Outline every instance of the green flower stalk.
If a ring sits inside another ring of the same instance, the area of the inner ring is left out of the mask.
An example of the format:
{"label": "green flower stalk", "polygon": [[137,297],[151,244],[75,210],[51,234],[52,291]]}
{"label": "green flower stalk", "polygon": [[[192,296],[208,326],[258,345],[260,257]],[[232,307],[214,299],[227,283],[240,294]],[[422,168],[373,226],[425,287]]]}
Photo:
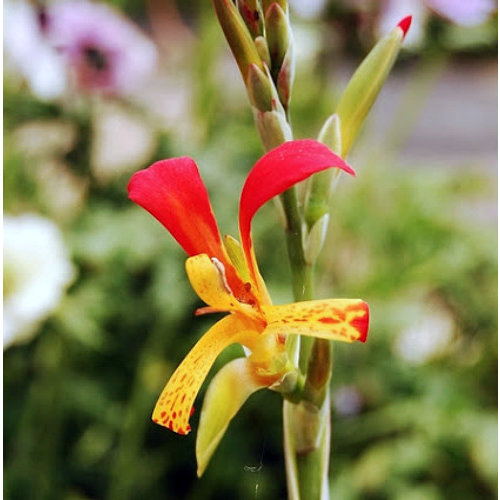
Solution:
{"label": "green flower stalk", "polygon": [[[247,177],[240,199],[239,228],[240,241],[230,237],[221,237],[206,190],[194,161],[186,157],[160,161],[134,175],[129,184],[129,196],[161,222],[188,254],[186,272],[193,288],[206,305],[196,310],[197,315],[218,312],[228,313],[208,330],[193,347],[165,385],[153,412],[153,421],[179,434],[191,432],[189,421],[196,396],[217,356],[229,345],[237,343],[245,347],[249,354],[227,364],[212,380],[202,407],[196,443],[198,475],[203,473],[232,419],[253,393],[265,387],[281,393],[284,398],[283,414],[285,459],[289,498],[295,500],[327,500],[329,496],[330,414],[329,384],[332,372],[331,339],[349,342],[366,340],[369,323],[369,306],[361,299],[335,299],[313,300],[312,271],[324,242],[329,218],[329,202],[337,174],[327,173],[334,167],[355,176],[351,167],[342,159],[352,143],[394,61],[409,22],[404,20],[394,32],[379,43],[354,75],[341,100],[336,113],[327,120],[320,134],[320,142],[311,140],[293,141],[289,110],[294,72],[293,39],[286,0],[213,0],[215,11],[243,78],[259,134],[266,153],[255,165]],[[279,195],[282,204],[295,303],[274,306],[257,265],[251,237],[251,221],[261,206]],[[304,207],[300,202],[294,185],[311,178]]]}
{"label": "green flower stalk", "polygon": [[[256,127],[266,151],[292,139],[293,135],[289,119],[289,109],[294,72],[293,39],[286,1],[238,1],[240,23],[227,23],[228,15],[234,16],[236,10],[230,1],[214,0],[215,9],[224,32],[242,73],[254,114]],[[329,405],[328,388],[332,367],[331,347],[328,341],[307,339],[289,338],[287,348],[291,359],[297,359],[298,368],[305,376],[304,384],[284,406],[285,456],[290,499],[328,499],[327,477],[329,450]],[[312,269],[323,245],[329,220],[329,204],[339,173],[326,171],[312,176],[306,195],[305,207],[301,207],[295,189],[290,189],[281,195],[286,221],[287,247],[291,266],[294,295],[297,300],[312,299]],[[353,76],[340,100],[336,113],[327,120],[320,133],[319,140],[343,156],[348,152],[393,65],[411,20],[409,16],[376,45]],[[254,63],[249,65],[237,49],[241,44],[234,40],[251,39],[264,67]],[[243,35],[232,27],[246,24],[247,32]],[[260,21],[264,12],[264,27]]]}

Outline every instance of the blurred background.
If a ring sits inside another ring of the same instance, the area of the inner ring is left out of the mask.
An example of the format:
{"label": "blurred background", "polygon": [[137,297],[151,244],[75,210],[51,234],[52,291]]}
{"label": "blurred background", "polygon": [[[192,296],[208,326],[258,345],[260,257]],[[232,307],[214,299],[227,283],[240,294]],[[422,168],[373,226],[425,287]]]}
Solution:
{"label": "blurred background", "polygon": [[[73,0],[57,2],[4,0],[4,494],[6,499],[123,500],[132,499],[285,499],[286,491],[283,463],[280,395],[265,390],[254,395],[234,420],[201,481],[195,478],[194,432],[184,438],[151,423],[150,416],[158,394],[176,366],[215,318],[192,316],[199,303],[184,274],[184,253],[161,225],[127,199],[126,186],[132,173],[162,158],[185,155],[195,158],[207,185],[222,232],[237,235],[238,194],[247,173],[262,151],[241,79],[208,1],[157,0],[90,3]],[[357,179],[343,178],[334,197],[330,231],[317,274],[317,297],[361,297],[371,304],[372,322],[367,344],[335,345],[332,387],[333,415],[331,494],[337,500],[441,500],[497,497],[497,31],[496,2],[449,0],[296,0],[290,5],[299,61],[291,111],[296,137],[315,137],[353,71],[378,38],[409,12],[415,17],[403,51],[349,159],[358,172]],[[272,205],[257,216],[254,233],[261,268],[276,304],[292,300],[284,243]],[[242,352],[235,345],[220,356],[213,371]],[[191,421],[196,431],[198,411]]]}

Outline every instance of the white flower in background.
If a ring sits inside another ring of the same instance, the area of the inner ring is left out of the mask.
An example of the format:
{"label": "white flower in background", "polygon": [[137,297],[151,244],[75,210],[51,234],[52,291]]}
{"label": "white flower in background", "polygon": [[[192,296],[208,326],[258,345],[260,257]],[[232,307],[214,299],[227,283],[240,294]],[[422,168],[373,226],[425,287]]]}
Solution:
{"label": "white flower in background", "polygon": [[314,71],[314,65],[318,56],[321,52],[322,44],[321,32],[314,25],[302,24],[297,24],[294,28],[294,48],[298,65],[301,69],[301,71]]}
{"label": "white flower in background", "polygon": [[47,11],[47,34],[54,46],[63,56],[77,85],[81,90],[102,92],[108,94],[128,94],[141,87],[155,70],[158,56],[155,45],[132,23],[125,17],[107,5],[76,0],[52,4]]}
{"label": "white flower in background", "polygon": [[121,174],[135,170],[150,160],[156,146],[156,137],[153,127],[145,121],[143,117],[135,114],[125,107],[115,102],[103,102],[95,111],[93,117],[91,156],[91,164],[92,170],[97,180],[104,183],[109,181]]}
{"label": "white flower in background", "polygon": [[76,174],[74,169],[63,159],[66,154],[72,150],[77,139],[77,127],[73,122],[57,119],[36,119],[24,123],[15,129],[13,135],[13,143],[16,149],[32,166],[33,177],[36,182],[42,206],[58,220],[69,220],[83,208],[88,189],[89,182],[87,178]]}
{"label": "white flower in background", "polygon": [[472,26],[481,24],[487,20],[493,13],[496,9],[496,0],[426,0],[427,6],[439,15],[448,19],[457,24],[465,26]]}
{"label": "white flower in background", "polygon": [[24,122],[15,129],[13,136],[15,146],[18,151],[29,158],[31,162],[33,159],[51,156],[63,156],[70,152],[76,142],[78,133],[76,125],[70,121],[65,121],[57,119],[36,119]]}
{"label": "white flower in background", "polygon": [[85,201],[88,193],[89,179],[76,175],[70,164],[67,163],[60,159],[47,157],[39,160],[34,171],[34,178],[37,182],[37,187],[42,205],[45,209],[59,221],[69,221],[85,207]]}
{"label": "white flower in background", "polygon": [[8,73],[9,66],[18,71],[25,79],[34,95],[42,100],[50,100],[60,97],[66,89],[66,71],[62,59],[48,42],[43,31],[40,13],[29,2],[5,0],[3,4],[3,30],[4,48],[6,56],[6,68]]}
{"label": "white flower in background", "polygon": [[4,216],[3,223],[4,294],[3,303],[3,323],[4,349],[12,344],[29,340],[36,333],[37,325],[57,307],[67,287],[74,279],[75,273],[60,231],[54,223],[47,219],[34,214],[26,214],[18,216]]}
{"label": "white flower in background", "polygon": [[453,341],[455,327],[453,319],[449,313],[443,309],[430,308],[422,310],[419,323],[415,323],[404,330],[398,335],[393,346],[393,350],[398,357],[405,361],[416,365],[425,363],[446,353]]}
{"label": "white flower in background", "polygon": [[326,0],[290,0],[290,4],[295,13],[301,17],[305,19],[313,19],[319,17],[323,12],[327,3]]}
{"label": "white flower in background", "polygon": [[422,41],[424,34],[425,24],[429,16],[432,12],[456,24],[464,26],[472,26],[480,24],[486,21],[493,13],[496,9],[496,4],[495,0],[385,0],[382,5],[381,14],[378,28],[379,34],[384,34],[390,31],[393,27],[403,17],[409,14],[413,15],[412,25],[405,39],[406,45],[417,45]]}
{"label": "white flower in background", "polygon": [[352,386],[341,386],[333,393],[333,405],[337,414],[341,416],[352,416],[358,414],[361,410],[363,403],[362,395]]}

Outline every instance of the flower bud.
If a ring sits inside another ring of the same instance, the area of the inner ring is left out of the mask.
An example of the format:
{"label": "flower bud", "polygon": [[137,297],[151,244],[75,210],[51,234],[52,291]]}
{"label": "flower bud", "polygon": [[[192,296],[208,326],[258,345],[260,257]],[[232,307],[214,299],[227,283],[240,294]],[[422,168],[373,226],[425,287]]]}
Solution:
{"label": "flower bud", "polygon": [[313,265],[321,252],[325,239],[328,227],[329,218],[329,214],[327,212],[314,223],[306,237],[304,247],[304,257],[307,263]]}
{"label": "flower bud", "polygon": [[295,60],[293,48],[293,43],[290,43],[277,78],[277,89],[280,100],[285,110],[288,111],[291,95],[291,88],[293,84],[295,72]]}
{"label": "flower bud", "polygon": [[273,108],[272,101],[273,103],[273,83],[266,73],[259,69],[258,65],[251,64],[249,68],[246,84],[249,98],[253,106],[260,111],[271,111]]}
{"label": "flower bud", "polygon": [[285,142],[292,140],[292,132],[290,127],[283,112],[277,111],[270,111],[262,112],[254,108],[254,115],[256,126],[266,151],[269,151]]}
{"label": "flower bud", "polygon": [[263,20],[263,16],[259,1],[257,0],[239,0],[237,2],[239,11],[243,19],[253,38],[255,38],[262,35],[264,30]]}
{"label": "flower bud", "polygon": [[259,36],[255,38],[254,42],[258,52],[261,59],[267,66],[269,69],[271,66],[271,59],[266,39],[262,36]]}
{"label": "flower bud", "polygon": [[312,403],[318,408],[322,406],[327,392],[332,371],[333,356],[332,355],[332,346],[330,341],[323,339],[314,339],[310,354],[304,390],[304,398]]}
{"label": "flower bud", "polygon": [[340,154],[342,147],[341,124],[340,117],[335,113],[328,118],[325,122],[323,126],[318,135],[318,141],[328,146],[331,150],[337,154]]}
{"label": "flower bud", "polygon": [[231,0],[213,0],[213,4],[220,24],[237,63],[244,80],[246,83],[250,64],[256,64],[260,69],[264,69],[262,62],[252,37],[238,10]]}
{"label": "flower bud", "polygon": [[337,108],[337,112],[341,120],[342,144],[341,156],[345,157],[352,145],[364,121],[383,85],[396,59],[412,18],[405,18],[395,29],[379,41],[357,69],[347,86],[341,98]]}
{"label": "flower bud", "polygon": [[275,81],[280,70],[287,52],[291,39],[291,32],[287,15],[277,2],[273,2],[266,11],[265,18],[266,36],[271,57],[271,72]]}
{"label": "flower bud", "polygon": [[[307,225],[311,230],[322,217],[330,211],[330,199],[341,171],[338,169],[329,169],[311,176],[305,199],[305,217]],[[320,132],[318,137],[318,141],[322,142],[332,149],[336,154],[340,154],[342,146],[341,129],[341,123],[338,114],[333,114],[327,119]]]}
{"label": "flower bud", "polygon": [[262,7],[264,12],[267,12],[268,8],[274,3],[277,3],[283,10],[283,11],[287,12],[288,8],[288,0],[262,0]]}

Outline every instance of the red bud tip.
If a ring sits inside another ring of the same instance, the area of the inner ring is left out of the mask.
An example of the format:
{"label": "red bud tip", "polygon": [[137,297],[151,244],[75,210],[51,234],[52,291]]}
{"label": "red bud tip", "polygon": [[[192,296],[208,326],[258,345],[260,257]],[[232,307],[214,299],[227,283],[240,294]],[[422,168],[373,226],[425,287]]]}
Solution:
{"label": "red bud tip", "polygon": [[410,27],[412,21],[412,17],[411,14],[400,21],[398,25],[402,30],[403,32],[403,37],[405,37]]}

